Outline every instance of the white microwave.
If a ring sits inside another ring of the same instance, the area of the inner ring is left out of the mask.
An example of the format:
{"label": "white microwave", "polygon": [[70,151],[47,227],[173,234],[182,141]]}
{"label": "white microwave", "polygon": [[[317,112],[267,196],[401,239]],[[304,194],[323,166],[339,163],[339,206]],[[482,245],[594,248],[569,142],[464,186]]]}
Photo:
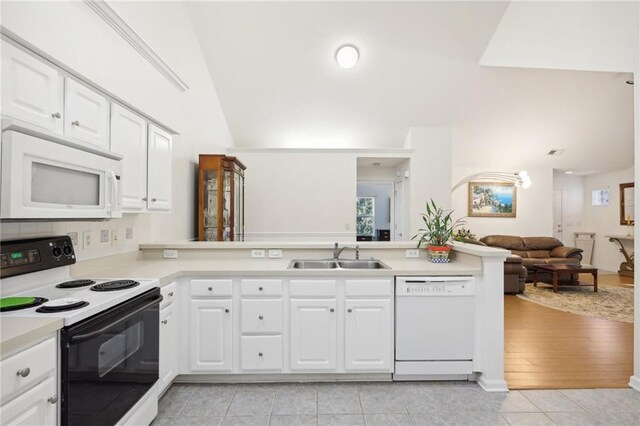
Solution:
{"label": "white microwave", "polygon": [[10,126],[4,129],[1,137],[0,204],[0,220],[73,220],[110,219],[122,216],[122,195],[120,178],[122,169],[122,157],[117,154],[83,145],[63,138],[34,131],[26,127]]}

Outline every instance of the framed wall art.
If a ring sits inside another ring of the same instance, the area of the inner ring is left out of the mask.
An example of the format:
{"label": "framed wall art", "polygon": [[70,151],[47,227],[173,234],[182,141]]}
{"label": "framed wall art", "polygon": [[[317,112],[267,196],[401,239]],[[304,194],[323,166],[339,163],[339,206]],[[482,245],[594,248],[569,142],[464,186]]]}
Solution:
{"label": "framed wall art", "polygon": [[516,217],[517,195],[516,187],[514,183],[502,182],[469,182],[468,207],[468,216],[473,217]]}

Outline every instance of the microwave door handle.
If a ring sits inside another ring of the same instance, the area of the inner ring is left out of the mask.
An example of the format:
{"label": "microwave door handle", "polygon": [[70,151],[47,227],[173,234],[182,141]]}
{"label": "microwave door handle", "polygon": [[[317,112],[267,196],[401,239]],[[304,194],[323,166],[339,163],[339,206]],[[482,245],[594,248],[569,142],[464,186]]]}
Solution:
{"label": "microwave door handle", "polygon": [[117,324],[127,320],[132,317],[141,312],[156,304],[157,304],[163,300],[163,296],[160,295],[147,303],[122,317],[118,318],[112,322],[105,326],[91,332],[83,334],[77,335],[72,336],[69,341],[71,345],[77,343],[87,340],[91,339],[102,334]]}
{"label": "microwave door handle", "polygon": [[110,194],[109,196],[110,196],[108,207],[109,207],[109,211],[113,211],[114,209],[114,205],[116,202],[116,176],[113,170],[109,170],[110,177],[111,181],[109,190]]}

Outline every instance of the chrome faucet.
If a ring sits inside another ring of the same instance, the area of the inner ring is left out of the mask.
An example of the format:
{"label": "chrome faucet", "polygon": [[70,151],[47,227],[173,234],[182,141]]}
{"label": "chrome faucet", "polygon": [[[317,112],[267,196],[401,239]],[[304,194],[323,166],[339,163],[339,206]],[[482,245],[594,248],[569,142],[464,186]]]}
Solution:
{"label": "chrome faucet", "polygon": [[[339,260],[341,253],[346,249],[351,247],[345,246],[339,249],[339,243],[335,241],[334,245],[333,256],[333,260]],[[355,248],[356,260],[359,260],[359,245],[356,245]]]}

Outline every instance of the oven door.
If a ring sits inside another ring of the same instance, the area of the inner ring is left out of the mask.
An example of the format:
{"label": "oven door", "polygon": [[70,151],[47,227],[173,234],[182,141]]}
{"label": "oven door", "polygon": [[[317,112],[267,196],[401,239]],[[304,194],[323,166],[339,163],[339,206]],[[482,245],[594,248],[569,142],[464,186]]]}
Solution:
{"label": "oven door", "polygon": [[114,425],[155,385],[159,375],[159,304],[162,299],[159,288],[155,288],[120,305],[77,324],[61,329],[61,421],[62,425]]}
{"label": "oven door", "polygon": [[107,219],[121,216],[120,174],[121,162],[108,157],[45,139],[11,130],[2,133],[2,192],[1,219]]}

